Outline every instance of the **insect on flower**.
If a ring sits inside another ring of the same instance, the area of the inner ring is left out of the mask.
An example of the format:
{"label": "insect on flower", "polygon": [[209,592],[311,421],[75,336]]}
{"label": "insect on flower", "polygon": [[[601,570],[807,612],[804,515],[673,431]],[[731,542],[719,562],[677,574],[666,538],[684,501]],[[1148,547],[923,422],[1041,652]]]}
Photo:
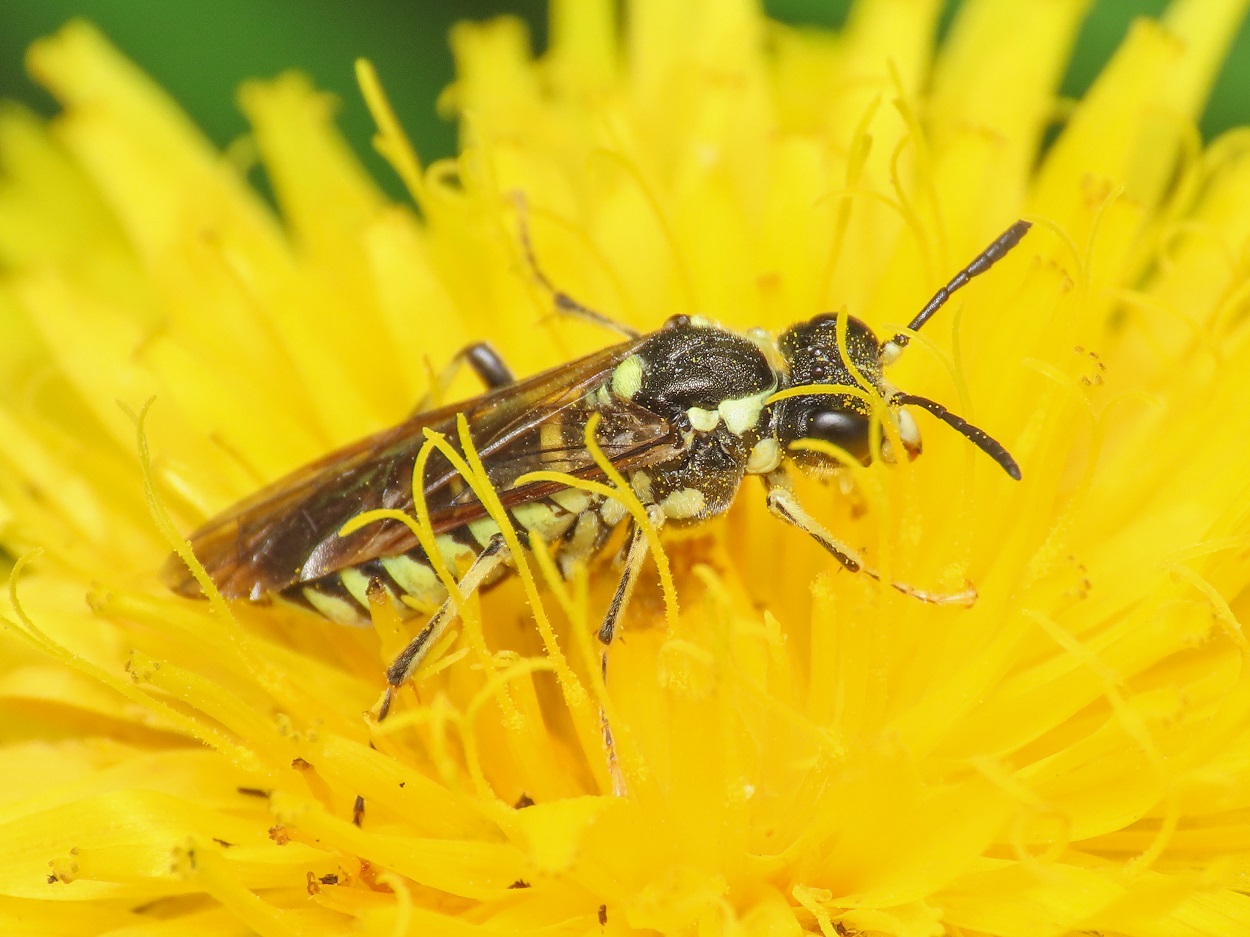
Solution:
{"label": "insect on flower", "polygon": [[[628,523],[624,570],[598,633],[605,657],[648,552],[645,533],[619,501],[580,489],[524,476],[535,471],[556,472],[579,479],[602,480],[605,474],[584,442],[587,425],[596,418],[598,447],[636,492],[653,526],[695,524],[728,510],[746,474],[762,477],[771,513],[811,536],[848,570],[879,578],[860,556],[802,507],[787,476],[786,463],[822,476],[839,468],[837,458],[803,443],[829,443],[856,461],[912,459],[922,451],[919,430],[906,406],[919,406],[966,437],[1017,480],[1022,476],[1014,459],[995,439],[934,401],[891,388],[882,374],[910,342],[906,331],[881,344],[867,324],[845,313],[819,315],[774,337],[757,328],[741,334],[698,317],[673,316],[658,331],[642,334],[603,316],[554,288],[539,269],[523,223],[520,237],[535,277],[552,293],[558,310],[618,330],[625,341],[520,381],[488,344],[474,344],[459,354],[489,389],[474,399],[416,413],[399,425],[346,446],[272,484],[203,526],[189,538],[193,552],[225,598],[264,601],[277,595],[344,624],[366,623],[379,588],[406,616],[422,611],[432,616],[385,672],[388,686],[378,718],[453,620],[456,609],[410,527],[384,519],[341,535],[344,524],[363,512],[381,509],[414,511],[413,470],[428,428],[454,437],[462,414],[484,467],[523,545],[532,534],[552,546],[564,577],[601,550],[617,526]],[[439,551],[450,566],[472,560],[458,587],[466,596],[504,577],[514,560],[498,526],[443,453],[433,452],[426,465],[421,488]],[[1018,220],[939,291],[910,322],[908,332],[917,330],[960,288],[992,266],[1019,242],[1031,225]],[[176,556],[165,569],[170,588],[189,597],[201,594],[197,582]],[[895,589],[929,603],[967,603],[974,593],[938,594],[895,582]],[[874,420],[891,420],[890,432],[874,434]]]}

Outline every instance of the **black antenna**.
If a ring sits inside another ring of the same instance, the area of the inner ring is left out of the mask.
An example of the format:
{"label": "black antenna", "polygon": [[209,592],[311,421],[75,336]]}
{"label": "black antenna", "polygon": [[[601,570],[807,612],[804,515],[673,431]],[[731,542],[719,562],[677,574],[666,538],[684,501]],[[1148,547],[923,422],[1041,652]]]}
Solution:
{"label": "black antenna", "polygon": [[[925,324],[947,301],[953,293],[969,283],[972,278],[985,272],[1017,245],[1032,225],[1029,221],[1019,220],[1009,228],[935,294],[909,324],[908,330],[915,331]],[[909,343],[910,335],[900,331],[883,348],[883,358],[887,359],[886,363],[894,360]]]}
{"label": "black antenna", "polygon": [[890,402],[894,404],[919,406],[938,418],[967,438],[988,455],[1013,479],[1020,480],[1022,476],[1019,466],[1004,446],[983,430],[951,412],[941,404],[921,396],[905,393],[897,393],[892,396]]}

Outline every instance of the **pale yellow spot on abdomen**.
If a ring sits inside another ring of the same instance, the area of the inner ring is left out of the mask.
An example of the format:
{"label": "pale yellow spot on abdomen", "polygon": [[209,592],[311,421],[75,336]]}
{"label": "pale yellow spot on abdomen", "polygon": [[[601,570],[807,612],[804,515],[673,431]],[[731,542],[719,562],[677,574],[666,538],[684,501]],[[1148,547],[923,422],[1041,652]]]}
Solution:
{"label": "pale yellow spot on abdomen", "polygon": [[554,492],[549,498],[574,516],[580,514],[591,504],[591,495],[587,492],[577,489],[569,488]]}
{"label": "pale yellow spot on abdomen", "polygon": [[346,568],[339,573],[341,581],[349,593],[365,608],[369,608],[368,595],[369,579],[356,568]]}
{"label": "pale yellow spot on abdomen", "polygon": [[302,591],[305,598],[314,609],[326,618],[336,623],[346,625],[359,625],[364,621],[363,616],[352,604],[343,599],[321,593],[313,586],[307,586]]}
{"label": "pale yellow spot on abdomen", "polygon": [[397,556],[382,558],[380,562],[385,570],[404,592],[415,599],[427,601],[442,598],[443,589],[436,575],[429,566],[407,555],[402,554]]}
{"label": "pale yellow spot on abdomen", "polygon": [[482,519],[470,522],[467,526],[472,536],[481,546],[485,547],[494,535],[500,533],[500,529],[497,523],[493,520],[489,518]]}
{"label": "pale yellow spot on abdomen", "polygon": [[574,524],[575,516],[562,511],[558,514],[551,506],[540,501],[519,505],[511,510],[513,515],[526,530],[546,541],[550,542],[563,535]]}
{"label": "pale yellow spot on abdomen", "polygon": [[476,556],[476,551],[469,547],[459,543],[450,536],[443,534],[436,537],[436,543],[443,560],[454,573],[459,560]]}
{"label": "pale yellow spot on abdomen", "polygon": [[599,514],[602,519],[604,524],[608,527],[614,527],[624,519],[628,511],[624,504],[613,498],[605,500],[599,509]]}

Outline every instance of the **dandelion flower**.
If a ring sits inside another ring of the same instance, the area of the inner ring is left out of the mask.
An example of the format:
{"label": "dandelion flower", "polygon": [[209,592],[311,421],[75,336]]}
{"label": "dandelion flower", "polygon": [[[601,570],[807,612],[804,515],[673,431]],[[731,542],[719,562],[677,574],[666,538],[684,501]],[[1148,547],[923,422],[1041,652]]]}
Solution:
{"label": "dandelion flower", "polygon": [[[1250,934],[1250,650],[1240,622],[1250,608],[1250,465],[1243,418],[1250,395],[1250,134],[1238,129],[1204,146],[1194,124],[1245,2],[1176,0],[1160,21],[1139,20],[1083,101],[1058,102],[1056,86],[1085,3],[969,0],[935,50],[937,4],[863,0],[839,34],[781,28],[747,2],[630,2],[620,27],[607,0],[554,0],[550,51],[536,59],[513,19],[456,28],[457,79],[443,102],[461,120],[461,156],[425,167],[407,144],[368,65],[360,70],[383,150],[410,190],[415,207],[388,202],[334,131],[331,103],[294,74],[241,89],[252,145],[217,154],[170,100],[88,26],[75,23],[31,49],[28,66],[64,108],[47,124],[13,107],[0,114],[0,542],[13,570],[0,632],[0,932],[27,934],[697,934],[1057,935],[1080,932],[1155,937]],[[804,485],[810,508],[897,579],[937,589],[977,588],[972,608],[931,606],[836,569],[814,544],[772,520],[751,484],[726,518],[665,542],[681,612],[672,618],[653,570],[645,575],[603,684],[592,639],[616,577],[598,566],[562,584],[537,552],[517,577],[472,603],[385,724],[370,719],[386,663],[418,623],[348,629],[291,607],[194,602],[167,592],[157,573],[179,536],[267,481],[407,414],[458,348],[489,337],[521,374],[557,364],[611,340],[588,324],[555,320],[519,249],[514,192],[526,198],[544,272],[572,296],[644,330],[679,312],[770,330],[844,307],[886,335],[903,325],[940,284],[1018,216],[1035,222],[1026,242],[950,304],[890,372],[898,386],[943,400],[1000,437],[1025,469],[1022,483],[1009,481],[959,436],[933,426],[921,460],[854,470],[845,486]],[[615,796],[597,719],[600,706],[611,724],[626,794]],[[277,214],[246,183],[250,151],[273,182]]]}

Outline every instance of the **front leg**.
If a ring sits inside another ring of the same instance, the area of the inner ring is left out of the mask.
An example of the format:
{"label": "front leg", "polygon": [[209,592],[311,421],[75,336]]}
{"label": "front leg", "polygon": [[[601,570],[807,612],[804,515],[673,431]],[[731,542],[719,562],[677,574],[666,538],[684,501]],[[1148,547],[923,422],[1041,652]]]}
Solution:
{"label": "front leg", "polygon": [[[861,572],[880,582],[880,575],[866,564],[855,550],[832,534],[803,507],[794,490],[790,479],[783,470],[778,469],[764,477],[767,493],[767,505],[773,515],[811,536],[845,568],[852,572]],[[970,605],[976,598],[975,590],[969,589],[956,593],[936,593],[919,589],[902,582],[890,582],[894,589],[922,601],[942,605],[951,604]]]}

